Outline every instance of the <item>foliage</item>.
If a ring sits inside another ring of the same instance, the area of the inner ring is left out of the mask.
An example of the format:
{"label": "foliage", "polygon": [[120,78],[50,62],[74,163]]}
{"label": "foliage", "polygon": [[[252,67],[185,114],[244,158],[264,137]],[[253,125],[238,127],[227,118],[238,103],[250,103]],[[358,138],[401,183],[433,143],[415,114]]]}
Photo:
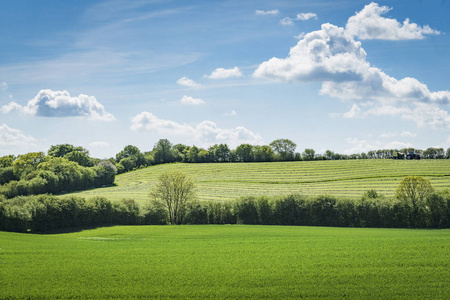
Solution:
{"label": "foliage", "polygon": [[153,201],[161,203],[165,208],[169,216],[169,220],[171,224],[181,224],[185,214],[186,205],[195,198],[195,184],[193,179],[180,172],[174,172],[172,173],[164,173],[159,176],[158,181],[150,192],[150,197]]}
{"label": "foliage", "polygon": [[289,161],[294,159],[295,150],[296,148],[296,144],[290,140],[288,139],[277,139],[270,143],[270,146],[275,154],[277,154],[279,160],[284,161]]}

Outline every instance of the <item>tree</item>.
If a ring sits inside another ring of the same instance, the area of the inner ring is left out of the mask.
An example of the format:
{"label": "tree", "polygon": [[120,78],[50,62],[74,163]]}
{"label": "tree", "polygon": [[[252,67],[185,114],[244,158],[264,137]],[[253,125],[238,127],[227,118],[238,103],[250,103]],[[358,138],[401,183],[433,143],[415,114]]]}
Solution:
{"label": "tree", "polygon": [[61,144],[59,145],[51,146],[49,150],[48,151],[48,155],[54,157],[63,157],[67,154],[73,152],[80,152],[85,154],[88,155],[88,150],[87,150],[80,146],[76,147],[72,145],[68,144]]}
{"label": "tree", "polygon": [[425,205],[426,198],[432,194],[434,190],[429,180],[419,176],[407,176],[403,178],[395,192],[396,197],[402,201],[406,204],[412,207],[413,211],[413,224],[415,224],[418,213],[420,208]]}
{"label": "tree", "polygon": [[154,201],[163,205],[167,211],[169,218],[171,224],[180,224],[182,223],[185,212],[186,205],[195,198],[195,183],[193,179],[180,172],[167,173],[167,172],[159,176],[158,181],[153,187],[150,192],[150,198]]}
{"label": "tree", "polygon": [[173,152],[173,148],[172,145],[169,140],[165,139],[160,139],[155,146],[154,145],[153,152],[154,162],[157,164],[170,163],[175,161],[175,156]]}
{"label": "tree", "polygon": [[297,146],[295,143],[288,139],[277,139],[270,143],[270,147],[271,147],[274,153],[278,155],[280,160],[283,161],[293,160],[295,152],[296,146]]}
{"label": "tree", "polygon": [[244,162],[250,162],[254,160],[253,153],[253,146],[249,144],[241,144],[236,148],[235,152],[237,159],[237,161]]}
{"label": "tree", "polygon": [[23,177],[29,173],[36,170],[37,166],[41,163],[45,161],[45,156],[43,152],[31,152],[23,155],[19,155],[17,159],[14,161],[13,166],[15,176],[19,177],[19,178]]}
{"label": "tree", "polygon": [[302,152],[302,156],[303,160],[308,161],[314,160],[315,156],[315,151],[312,149],[305,149],[303,153]]}
{"label": "tree", "polygon": [[127,145],[122,151],[117,154],[116,155],[116,161],[118,162],[123,159],[126,158],[140,154],[141,154],[141,151],[135,146],[131,145]]}

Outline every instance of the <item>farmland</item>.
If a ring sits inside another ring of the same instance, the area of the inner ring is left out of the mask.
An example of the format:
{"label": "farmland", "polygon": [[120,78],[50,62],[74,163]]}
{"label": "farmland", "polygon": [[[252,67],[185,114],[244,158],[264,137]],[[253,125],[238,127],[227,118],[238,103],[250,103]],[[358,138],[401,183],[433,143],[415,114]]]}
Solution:
{"label": "farmland", "polygon": [[299,298],[303,297],[354,298],[450,298],[450,272],[450,230],[367,229],[345,228],[261,226],[128,226],[108,227],[69,233],[34,235],[0,232],[0,265],[1,299],[28,298],[159,298],[163,297],[184,298]]}
{"label": "farmland", "polygon": [[450,187],[450,160],[424,160],[418,161],[396,160],[373,160],[310,161],[294,162],[252,163],[174,164],[159,165],[137,170],[116,176],[115,186],[74,193],[84,197],[103,196],[112,200],[130,198],[142,203],[148,199],[148,192],[160,174],[169,171],[181,171],[193,177],[197,182],[198,191],[197,195],[200,200],[207,200],[220,201],[234,199],[244,196],[258,196],[262,195],[271,196],[298,193],[314,196],[326,194],[340,197],[357,198],[369,189],[374,189],[379,193],[386,196],[393,196],[394,192],[402,178],[409,175],[418,175],[429,179],[435,188],[442,189]]}

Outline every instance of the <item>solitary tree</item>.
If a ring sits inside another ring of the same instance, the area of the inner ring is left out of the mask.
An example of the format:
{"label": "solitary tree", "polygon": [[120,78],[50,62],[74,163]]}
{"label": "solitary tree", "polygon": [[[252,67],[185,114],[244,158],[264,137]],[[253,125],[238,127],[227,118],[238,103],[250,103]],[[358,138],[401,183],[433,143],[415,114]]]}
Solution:
{"label": "solitary tree", "polygon": [[424,205],[426,198],[434,192],[434,190],[429,180],[419,176],[407,176],[403,178],[395,192],[397,198],[403,201],[407,204],[411,206],[413,210],[413,222],[415,225],[416,220],[420,207]]}
{"label": "solitary tree", "polygon": [[195,198],[195,183],[193,179],[180,172],[174,172],[170,173],[164,173],[160,175],[156,184],[150,192],[150,197],[153,201],[161,203],[167,211],[169,216],[169,220],[171,224],[180,224],[182,223],[187,203],[191,201]]}

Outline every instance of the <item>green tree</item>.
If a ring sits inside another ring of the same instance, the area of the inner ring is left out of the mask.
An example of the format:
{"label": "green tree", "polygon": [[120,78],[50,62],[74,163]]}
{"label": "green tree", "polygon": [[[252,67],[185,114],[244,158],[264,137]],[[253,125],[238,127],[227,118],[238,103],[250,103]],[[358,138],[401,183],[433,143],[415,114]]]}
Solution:
{"label": "green tree", "polygon": [[312,149],[305,149],[303,153],[302,152],[302,156],[303,160],[308,161],[310,161],[315,159],[315,151]]}
{"label": "green tree", "polygon": [[6,156],[0,157],[0,168],[3,168],[12,167],[14,160],[14,156],[12,155],[8,155]]}
{"label": "green tree", "polygon": [[116,161],[118,162],[123,159],[126,158],[140,154],[141,154],[141,151],[136,146],[130,145],[126,145],[123,150],[116,154]]}
{"label": "green tree", "polygon": [[169,140],[165,139],[160,139],[155,145],[153,149],[153,153],[154,161],[157,164],[170,163],[175,161],[175,156],[173,152],[173,147]]}
{"label": "green tree", "polygon": [[253,146],[249,144],[242,144],[238,146],[235,151],[236,156],[236,160],[242,162],[251,162],[254,160],[253,151]]}
{"label": "green tree", "polygon": [[158,177],[158,182],[153,187],[150,192],[150,198],[154,201],[163,205],[168,212],[170,224],[181,224],[185,213],[186,205],[195,199],[195,183],[193,179],[180,172],[173,172],[171,173],[164,173]]}
{"label": "green tree", "polygon": [[295,150],[297,145],[295,143],[288,139],[277,139],[270,143],[270,146],[275,154],[277,154],[278,158],[282,161],[286,161],[293,160],[294,158]]}
{"label": "green tree", "polygon": [[37,166],[41,163],[45,161],[45,156],[43,152],[32,152],[23,155],[19,155],[17,159],[14,161],[13,165],[14,173],[17,177],[21,178],[32,172],[36,170]]}
{"label": "green tree", "polygon": [[195,163],[199,162],[198,156],[199,150],[200,149],[195,146],[191,146],[193,147],[190,147],[187,153],[186,152],[187,161],[191,163]]}
{"label": "green tree", "polygon": [[48,151],[48,155],[54,157],[63,157],[67,154],[73,152],[79,152],[84,153],[88,155],[88,151],[82,147],[78,146],[78,147],[68,144],[58,144],[60,145],[51,146],[49,150]]}
{"label": "green tree", "polygon": [[416,225],[417,219],[418,214],[420,209],[425,205],[426,198],[432,194],[434,190],[429,180],[419,176],[407,176],[403,178],[395,192],[396,197],[412,208],[413,212],[412,219],[413,224]]}

